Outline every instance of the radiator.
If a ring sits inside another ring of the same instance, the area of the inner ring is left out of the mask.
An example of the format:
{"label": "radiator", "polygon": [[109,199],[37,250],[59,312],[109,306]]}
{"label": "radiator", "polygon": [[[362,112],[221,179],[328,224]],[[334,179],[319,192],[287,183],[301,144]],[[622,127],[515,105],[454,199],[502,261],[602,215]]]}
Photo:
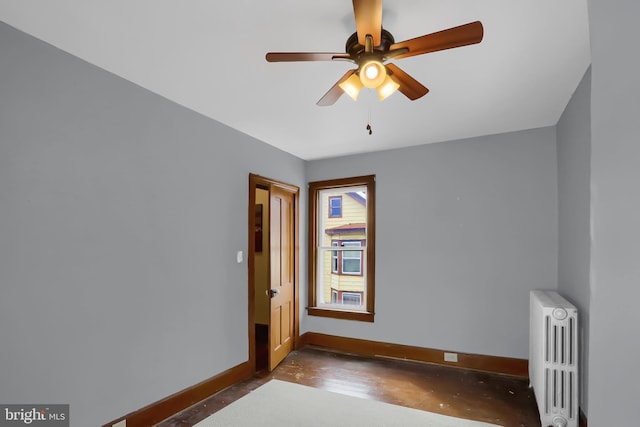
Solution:
{"label": "radiator", "polygon": [[538,406],[542,427],[578,427],[579,416],[578,399],[578,317],[577,308],[555,291],[534,290],[530,294],[530,327],[529,370],[530,384],[534,391]]}

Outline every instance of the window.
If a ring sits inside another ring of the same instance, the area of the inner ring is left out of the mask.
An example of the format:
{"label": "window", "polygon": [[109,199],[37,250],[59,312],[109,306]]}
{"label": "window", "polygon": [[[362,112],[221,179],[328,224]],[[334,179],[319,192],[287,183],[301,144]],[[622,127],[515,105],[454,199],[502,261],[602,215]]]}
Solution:
{"label": "window", "polygon": [[332,303],[337,304],[338,302],[338,291],[332,290]]}
{"label": "window", "polygon": [[367,176],[309,183],[309,304],[308,313],[312,315],[373,322],[374,314],[375,204],[375,176]]}
{"label": "window", "polygon": [[357,293],[351,293],[346,292],[342,293],[342,302],[343,304],[354,305],[358,306],[361,305],[361,294]]}
{"label": "window", "polygon": [[358,247],[359,250],[332,251],[332,274],[357,275],[362,275],[363,260],[361,248],[366,240],[348,241],[350,240],[334,240],[330,243],[335,247]]}
{"label": "window", "polygon": [[329,197],[329,208],[328,212],[329,214],[329,218],[340,218],[342,215],[342,197],[340,196],[331,196],[333,197]]}
{"label": "window", "polygon": [[[362,253],[359,249],[354,251],[342,251],[342,274],[361,275],[362,273]],[[353,246],[361,247],[361,242],[351,242],[347,241],[342,243],[342,247],[355,247]]]}

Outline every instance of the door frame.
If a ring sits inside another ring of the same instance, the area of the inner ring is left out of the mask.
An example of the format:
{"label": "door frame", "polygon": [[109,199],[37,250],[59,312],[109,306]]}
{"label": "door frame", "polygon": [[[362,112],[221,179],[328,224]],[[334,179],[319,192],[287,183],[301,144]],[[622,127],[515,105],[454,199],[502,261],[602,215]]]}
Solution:
{"label": "door frame", "polygon": [[294,324],[293,349],[297,349],[299,342],[299,313],[300,243],[299,221],[300,217],[300,191],[299,187],[266,177],[250,173],[249,178],[248,226],[248,253],[247,257],[248,271],[248,320],[249,362],[252,372],[256,372],[256,368],[255,299],[255,240],[254,236],[255,228],[255,215],[256,191],[259,187],[268,191],[270,186],[275,186],[293,194],[294,198],[294,241],[295,245],[294,256],[294,300],[293,317]]}

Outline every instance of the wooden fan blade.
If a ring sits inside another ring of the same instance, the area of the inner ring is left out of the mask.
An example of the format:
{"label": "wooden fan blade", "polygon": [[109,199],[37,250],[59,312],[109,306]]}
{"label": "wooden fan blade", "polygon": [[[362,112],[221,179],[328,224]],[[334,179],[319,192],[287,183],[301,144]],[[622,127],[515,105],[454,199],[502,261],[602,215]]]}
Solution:
{"label": "wooden fan blade", "polygon": [[337,82],[332,87],[317,103],[318,106],[329,106],[334,104],[340,97],[344,92],[338,85],[348,79],[351,75],[355,73],[356,70],[350,70],[345,73],[341,79]]}
{"label": "wooden fan blade", "polygon": [[483,38],[484,29],[481,22],[478,21],[430,34],[390,45],[390,50],[405,48],[409,49],[408,53],[401,54],[394,57],[398,59],[448,49],[479,43]]}
{"label": "wooden fan blade", "polygon": [[366,42],[366,36],[371,35],[373,39],[373,46],[379,46],[381,43],[382,19],[382,0],[353,0],[354,15],[358,37],[358,43],[364,46]]}
{"label": "wooden fan blade", "polygon": [[311,61],[330,61],[336,59],[351,59],[350,55],[346,53],[334,53],[312,52],[270,52],[266,54],[266,60],[269,62],[288,62]]}
{"label": "wooden fan blade", "polygon": [[401,86],[397,89],[411,100],[415,100],[425,95],[429,92],[429,89],[424,86],[419,82],[398,67],[394,64],[387,64],[386,66],[389,72],[390,70],[389,77]]}

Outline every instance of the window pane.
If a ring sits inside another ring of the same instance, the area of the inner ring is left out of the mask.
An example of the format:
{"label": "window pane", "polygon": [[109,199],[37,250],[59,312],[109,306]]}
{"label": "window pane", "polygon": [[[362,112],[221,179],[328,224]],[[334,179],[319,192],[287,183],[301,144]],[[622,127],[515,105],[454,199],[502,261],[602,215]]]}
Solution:
{"label": "window pane", "polygon": [[[335,298],[341,292],[351,292],[363,295],[366,294],[366,276],[364,273],[362,251],[341,250],[333,250],[333,246],[319,249],[318,276],[316,281],[317,285],[317,300],[318,304],[343,304],[342,298]],[[338,273],[335,272],[334,260],[340,259]],[[357,255],[353,258],[347,258],[344,253],[352,253]],[[337,258],[334,257],[333,253],[338,253]],[[364,304],[361,298],[359,305]]]}
{"label": "window pane", "polygon": [[[363,298],[366,289],[366,279],[363,273],[363,251],[367,249],[363,244],[367,238],[366,232],[367,214],[367,189],[363,186],[353,186],[319,191],[317,209],[318,226],[317,235],[317,263],[324,266],[318,269],[316,298],[319,305],[349,305],[351,309],[364,309]],[[354,247],[363,248],[358,250],[345,250]],[[350,297],[344,298],[346,291]]]}
{"label": "window pane", "polygon": [[329,246],[332,240],[362,240],[366,238],[367,207],[366,187],[359,186],[322,190],[318,191],[317,211],[318,225],[317,230],[318,246]]}
{"label": "window pane", "polygon": [[345,273],[360,274],[360,259],[347,259],[343,258],[343,272]]}

